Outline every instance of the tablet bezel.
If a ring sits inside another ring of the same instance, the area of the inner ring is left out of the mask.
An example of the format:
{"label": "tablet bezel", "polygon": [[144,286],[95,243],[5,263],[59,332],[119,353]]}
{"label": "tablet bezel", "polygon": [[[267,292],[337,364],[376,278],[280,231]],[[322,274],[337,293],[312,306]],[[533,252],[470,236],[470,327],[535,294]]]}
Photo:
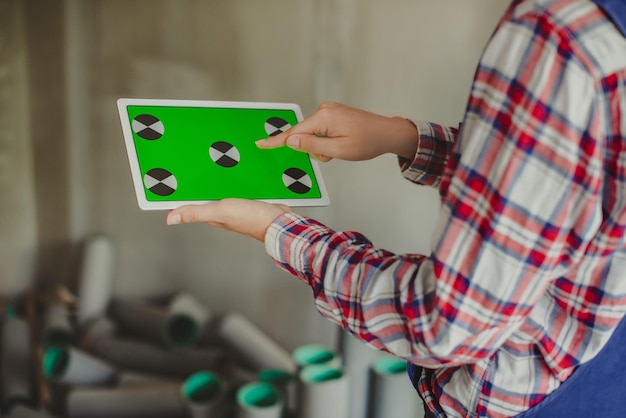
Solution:
{"label": "tablet bezel", "polygon": [[[217,108],[278,110],[290,110],[295,113],[298,124],[304,119],[299,105],[291,103],[255,102],[221,101],[193,100],[119,98],[117,104],[125,145],[135,192],[139,207],[143,210],[170,210],[184,205],[212,203],[218,200],[198,200],[188,201],[184,200],[158,201],[149,201],[146,196],[137,153],[135,146],[133,133],[127,109],[128,106],[149,106]],[[317,160],[308,155],[321,196],[317,198],[287,199],[256,199],[270,203],[279,203],[294,207],[302,207],[325,206],[329,205],[330,201],[321,171]]]}

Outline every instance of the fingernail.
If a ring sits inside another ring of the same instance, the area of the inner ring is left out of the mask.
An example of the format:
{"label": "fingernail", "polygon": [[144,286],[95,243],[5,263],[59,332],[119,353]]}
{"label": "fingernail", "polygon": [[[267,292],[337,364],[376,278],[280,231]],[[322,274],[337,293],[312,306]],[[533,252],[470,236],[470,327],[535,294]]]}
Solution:
{"label": "fingernail", "polygon": [[287,140],[287,145],[293,148],[299,148],[300,144],[300,137],[298,136],[290,136]]}
{"label": "fingernail", "polygon": [[180,214],[173,214],[167,217],[167,224],[170,225],[177,225],[181,223],[182,219]]}
{"label": "fingernail", "polygon": [[254,143],[258,146],[259,146],[263,145],[266,141],[266,139],[260,139],[262,140],[258,140]]}

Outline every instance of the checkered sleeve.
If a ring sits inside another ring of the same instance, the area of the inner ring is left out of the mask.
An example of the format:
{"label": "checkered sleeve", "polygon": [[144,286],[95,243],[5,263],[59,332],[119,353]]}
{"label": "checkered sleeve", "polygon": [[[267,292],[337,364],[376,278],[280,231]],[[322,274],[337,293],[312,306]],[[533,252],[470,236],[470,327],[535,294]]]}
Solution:
{"label": "checkered sleeve", "polygon": [[[272,224],[266,235],[266,249],[279,265],[312,286],[318,310],[371,345],[431,368],[458,366],[476,362],[491,355],[520,326],[550,282],[579,260],[601,221],[602,158],[594,82],[564,40],[570,35],[533,15],[521,20],[503,24],[487,46],[476,74],[468,106],[449,169],[431,255],[399,255],[377,248],[358,232],[336,232],[312,219],[294,214],[283,215]],[[423,157],[428,162],[412,164],[413,179],[428,184],[433,158]],[[435,139],[420,152],[437,154],[444,162]],[[422,128],[436,130],[432,124]],[[442,137],[453,137],[451,131]]]}

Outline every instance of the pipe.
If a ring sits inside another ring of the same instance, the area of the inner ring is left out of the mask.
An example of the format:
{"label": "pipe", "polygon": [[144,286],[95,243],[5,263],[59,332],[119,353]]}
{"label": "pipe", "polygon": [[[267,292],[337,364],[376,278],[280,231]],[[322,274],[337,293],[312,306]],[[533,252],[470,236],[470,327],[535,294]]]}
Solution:
{"label": "pipe", "polygon": [[118,299],[114,299],[111,303],[108,310],[110,316],[119,326],[122,331],[136,336],[140,336],[155,342],[163,342],[172,347],[184,347],[198,344],[202,340],[210,340],[207,327],[211,318],[211,314],[203,305],[190,295],[186,293],[181,293],[173,298],[168,305],[164,307],[146,302]]}
{"label": "pipe", "polygon": [[323,365],[306,366],[300,371],[299,378],[299,387],[298,418],[344,418],[348,416],[349,404],[349,380],[341,368]]}
{"label": "pipe", "polygon": [[156,375],[128,372],[124,372],[118,376],[117,388],[129,388],[163,386],[169,386],[180,387],[184,381],[165,378],[161,376]]}
{"label": "pipe", "polygon": [[330,366],[341,367],[341,359],[334,350],[324,345],[318,344],[309,344],[298,347],[294,350],[292,355],[295,363],[300,368],[313,365],[326,365]]}
{"label": "pipe", "polygon": [[18,405],[11,409],[6,418],[52,418],[54,416],[45,411],[33,409],[29,407],[22,405]]}
{"label": "pipe", "polygon": [[166,340],[164,333],[164,327],[167,317],[167,310],[158,306],[144,302],[138,301],[124,300],[115,298],[111,302],[108,309],[109,316],[115,323],[120,330],[131,335],[148,339],[152,341],[161,343]]}
{"label": "pipe", "polygon": [[181,293],[172,299],[167,309],[167,314],[163,326],[164,327],[163,334],[168,344],[176,346],[188,346],[197,344],[204,335],[204,332],[211,317],[210,312],[199,302],[193,297],[186,293]]}
{"label": "pipe", "polygon": [[376,360],[373,364],[371,369],[372,373],[370,404],[369,408],[370,412],[369,418],[393,418],[416,417],[423,417],[424,412],[422,403],[415,391],[407,376],[406,368],[408,364],[404,360],[391,356],[385,355]]}
{"label": "pipe", "polygon": [[175,387],[158,386],[154,387],[126,388],[122,389],[96,388],[81,388],[71,391],[68,397],[67,412],[69,418],[187,418],[186,408],[180,396],[179,388]]}
{"label": "pipe", "polygon": [[245,385],[238,390],[236,395],[237,405],[237,418],[280,418],[282,414],[283,404],[279,394],[273,386],[267,383],[259,382],[254,382]]}
{"label": "pipe", "polygon": [[219,323],[217,330],[219,337],[234,350],[239,353],[245,363],[249,366],[258,371],[266,369],[278,369],[295,372],[296,367],[289,353],[244,317],[237,313],[231,313],[224,316]]}
{"label": "pipe", "polygon": [[104,315],[110,300],[115,279],[116,257],[116,252],[114,244],[109,238],[102,236],[95,236],[86,241],[82,257],[82,261],[79,274],[78,293],[80,304],[78,315],[79,326],[84,326],[89,322],[94,320]]}
{"label": "pipe", "polygon": [[106,385],[115,383],[117,376],[117,372],[112,366],[98,358],[92,356],[77,349],[68,347],[51,347],[46,350],[44,355],[43,366],[44,374],[53,381],[73,385],[81,386]]}
{"label": "pipe", "polygon": [[223,415],[225,386],[222,378],[213,373],[205,371],[201,371],[190,376],[184,383],[181,388],[181,396],[187,408],[190,418],[221,418]]}
{"label": "pipe", "polygon": [[348,332],[339,327],[340,337],[339,335],[341,358],[342,356],[344,369],[350,381],[349,397],[350,401],[350,405],[348,418],[366,418],[368,409],[368,393],[370,381],[370,367],[380,355],[379,351],[372,348]]}
{"label": "pipe", "polygon": [[215,348],[189,349],[170,350],[135,340],[109,336],[98,338],[92,336],[88,348],[90,352],[122,369],[151,374],[163,375],[171,377],[185,378],[199,370],[213,370],[220,371],[229,366],[229,359],[223,351]]}
{"label": "pipe", "polygon": [[267,369],[261,371],[258,375],[258,382],[267,383],[273,386],[277,391],[283,402],[286,413],[292,415],[296,413],[297,409],[297,384],[295,376],[293,373],[284,370],[274,369]]}
{"label": "pipe", "polygon": [[29,404],[35,404],[34,385],[34,377],[32,363],[33,347],[30,326],[26,321],[18,317],[12,308],[8,308],[2,322],[0,360],[1,386],[1,395],[2,409],[6,411],[16,404],[24,403]]}

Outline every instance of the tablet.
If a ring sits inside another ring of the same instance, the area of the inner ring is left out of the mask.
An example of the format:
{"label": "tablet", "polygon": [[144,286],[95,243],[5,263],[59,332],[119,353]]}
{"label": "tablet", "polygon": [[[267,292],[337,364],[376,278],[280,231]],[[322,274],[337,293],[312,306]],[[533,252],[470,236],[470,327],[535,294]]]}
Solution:
{"label": "tablet", "polygon": [[254,145],[256,141],[283,132],[303,119],[301,110],[297,104],[272,103],[139,99],[121,98],[117,103],[136,196],[140,208],[146,210],[172,209],[187,204],[200,204],[232,197],[258,200],[295,206],[324,206],[329,204],[329,199],[317,161],[305,153],[285,147],[273,149],[261,149]]}

